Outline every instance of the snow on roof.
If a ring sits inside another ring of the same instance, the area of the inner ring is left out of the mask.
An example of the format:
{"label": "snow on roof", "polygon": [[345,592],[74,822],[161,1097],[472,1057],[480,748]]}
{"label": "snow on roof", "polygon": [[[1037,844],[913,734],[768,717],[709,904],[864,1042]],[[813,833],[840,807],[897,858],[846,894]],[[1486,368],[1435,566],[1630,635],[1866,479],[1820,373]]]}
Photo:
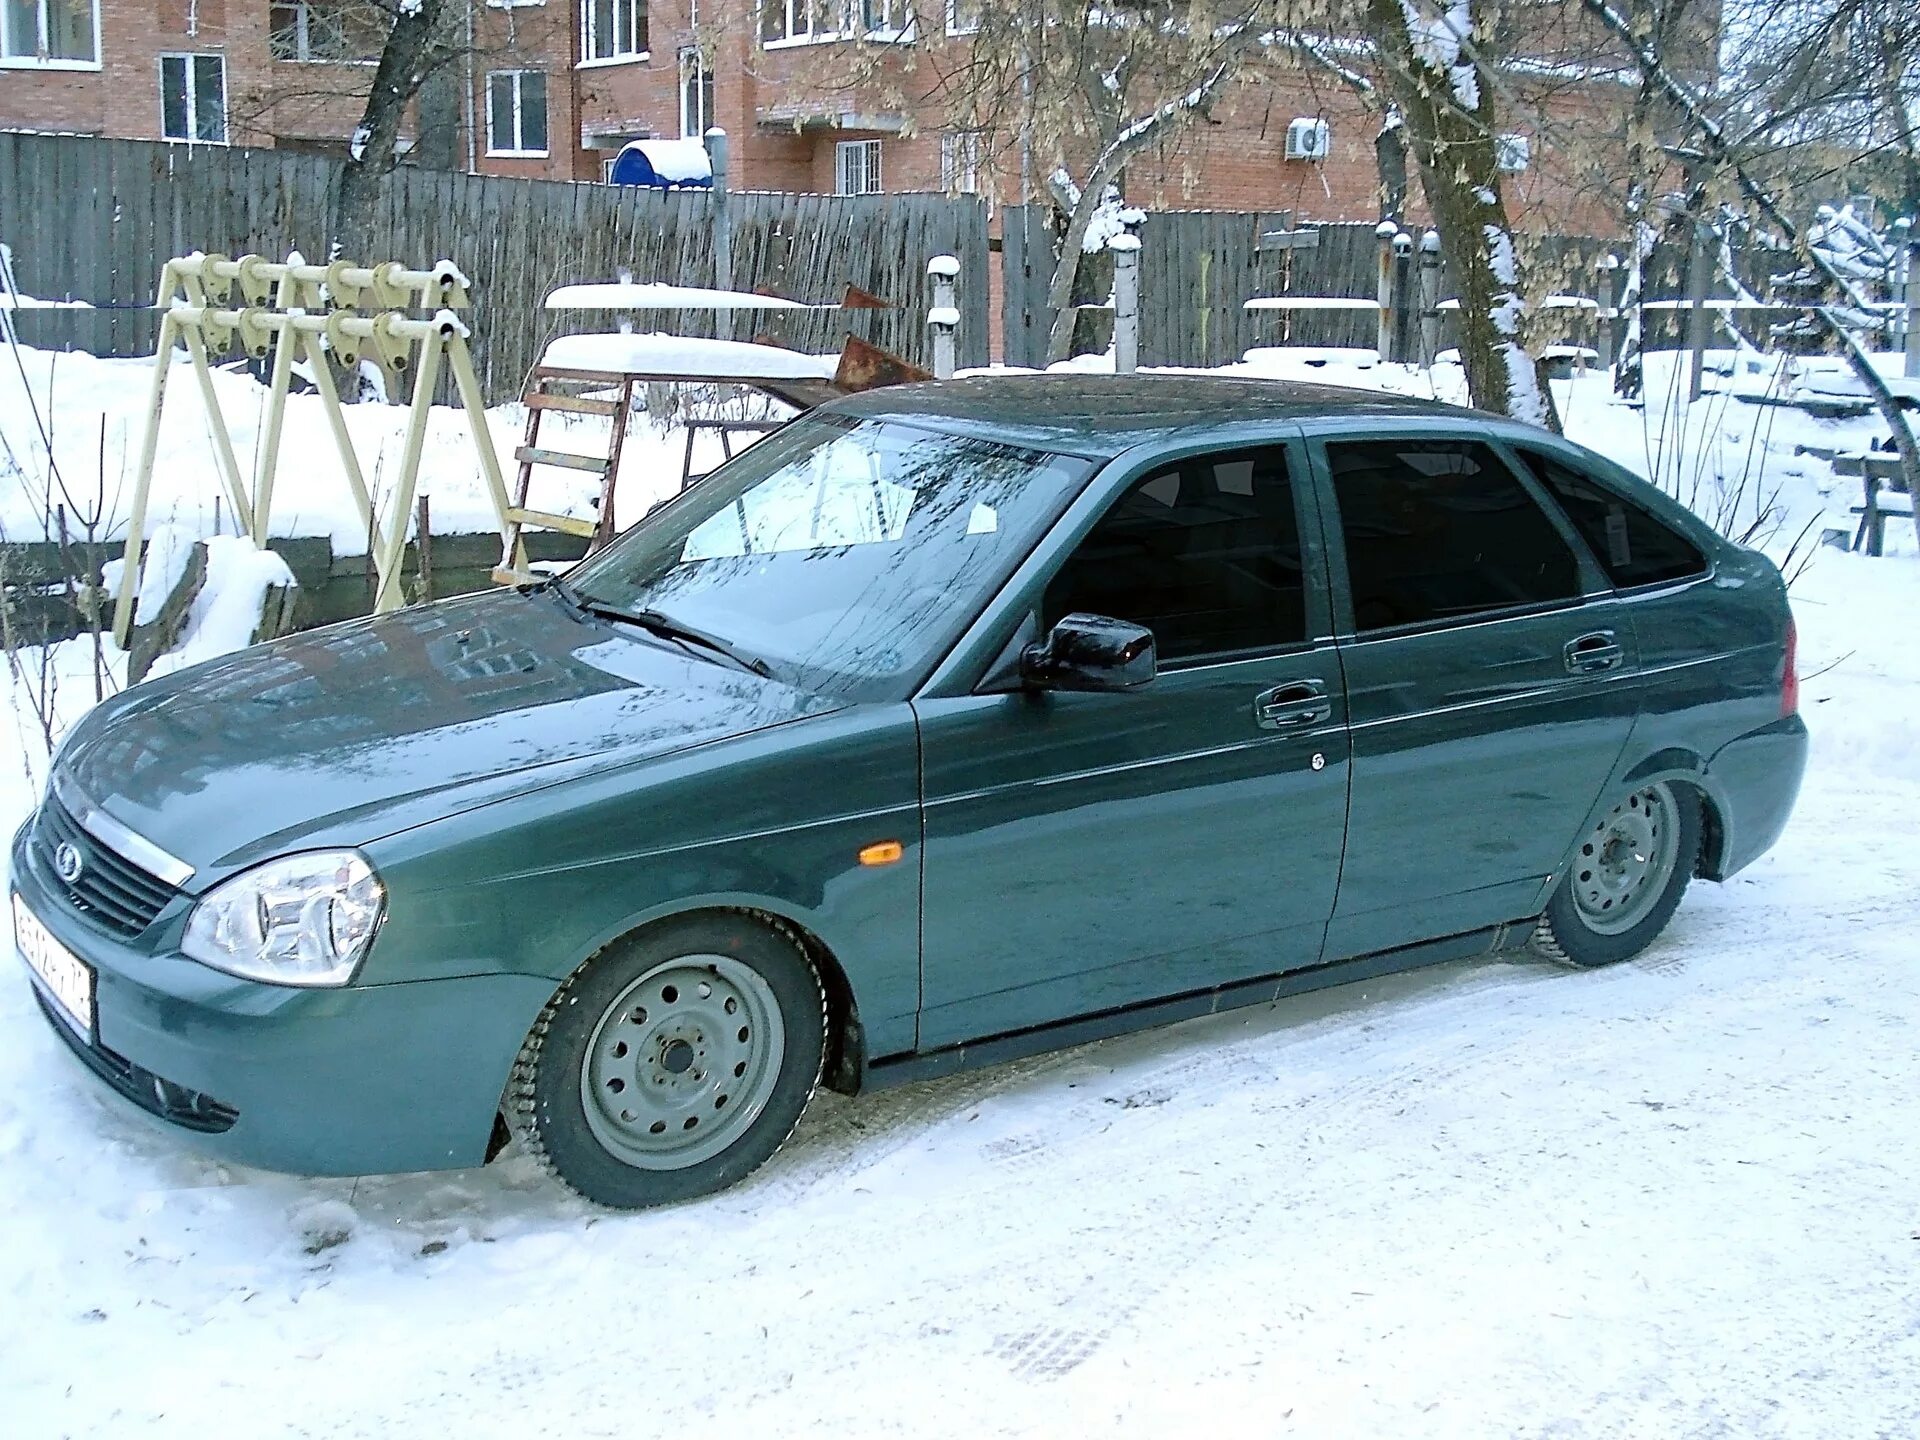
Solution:
{"label": "snow on roof", "polygon": [[652,282],[638,282],[576,284],[559,287],[550,293],[545,304],[546,309],[777,310],[824,310],[841,308],[836,304],[812,305],[771,296],[738,291]]}
{"label": "snow on roof", "polygon": [[671,184],[711,180],[711,162],[703,143],[699,138],[677,139],[643,139],[629,142],[622,151],[635,151],[645,156],[659,178]]}
{"label": "snow on roof", "polygon": [[549,344],[541,362],[547,366],[661,377],[718,378],[748,380],[820,380],[833,378],[840,358],[836,355],[813,355],[764,344],[651,333],[575,334],[558,338]]}

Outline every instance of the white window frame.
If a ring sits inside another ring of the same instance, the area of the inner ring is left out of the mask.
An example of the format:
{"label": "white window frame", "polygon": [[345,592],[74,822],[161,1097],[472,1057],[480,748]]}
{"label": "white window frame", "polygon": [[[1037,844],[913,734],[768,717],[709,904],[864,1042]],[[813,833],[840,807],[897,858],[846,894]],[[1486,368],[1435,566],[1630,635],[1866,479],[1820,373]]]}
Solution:
{"label": "white window frame", "polygon": [[1495,138],[1496,162],[1497,169],[1504,174],[1514,174],[1526,172],[1531,168],[1531,137],[1523,132],[1498,133]]}
{"label": "white window frame", "polygon": [[[945,11],[945,32],[951,36],[969,35],[977,33],[980,28],[980,13],[984,0],[946,0]],[[970,9],[973,18],[969,22],[965,17]]]}
{"label": "white window frame", "polygon": [[710,112],[713,107],[711,102],[715,92],[713,72],[699,46],[686,46],[679,51],[677,78],[681,138],[703,139],[707,128],[716,124],[714,114],[706,113],[701,116],[698,124],[690,126],[687,99],[690,66],[697,77],[694,82],[695,95],[708,100],[702,109]]}
{"label": "white window frame", "polygon": [[485,73],[483,102],[485,109],[487,133],[487,156],[491,158],[547,158],[551,152],[551,115],[543,114],[543,123],[548,129],[548,147],[539,149],[499,148],[494,130],[493,85],[496,77],[513,76],[513,140],[517,146],[524,138],[525,126],[524,122],[523,77],[536,74],[542,78],[546,105],[550,106],[551,100],[549,78],[545,70],[523,68],[491,71]]}
{"label": "white window frame", "polygon": [[981,195],[982,152],[984,148],[984,137],[981,131],[949,131],[941,134],[940,179],[942,191],[950,195]]}
{"label": "white window frame", "polygon": [[[269,56],[275,64],[347,64],[369,66],[377,64],[377,54],[361,57],[341,57],[317,56],[312,53],[311,29],[313,12],[324,4],[326,0],[274,0],[268,6],[269,27],[268,32]],[[296,24],[296,54],[287,57],[273,54],[273,31],[271,27],[271,16],[276,3],[295,9],[298,13]]]}
{"label": "white window frame", "polygon": [[38,53],[48,29],[47,0],[38,0],[36,12],[38,30],[33,38],[34,48],[31,53],[17,54],[9,53],[10,48],[18,43],[17,38],[8,33],[8,12],[0,6],[0,69],[30,69],[64,71],[97,72],[102,70],[101,0],[88,0],[92,19],[91,38],[93,58],[89,60],[45,57]]}
{"label": "white window frame", "polygon": [[[827,0],[823,8],[813,0],[760,0],[760,11],[754,20],[763,51],[845,41],[866,41],[872,43],[910,43],[915,37],[915,23],[911,0]],[[770,38],[766,32],[766,15],[771,13],[781,20],[781,34]],[[860,14],[867,7],[880,12],[877,23],[869,26]],[[831,27],[815,29],[815,24]]]}
{"label": "white window frame", "polygon": [[[592,0],[580,0],[579,11],[581,59],[574,68],[579,70],[643,62],[650,59],[650,8],[646,0],[612,0],[613,5],[627,12],[629,43],[637,47],[626,50],[610,50],[604,55],[595,55],[595,5]],[[618,43],[610,39],[609,44]]]}
{"label": "white window frame", "polygon": [[[883,194],[884,177],[881,144],[878,138],[835,142],[835,194],[845,196]],[[849,188],[857,154],[862,189]]]}
{"label": "white window frame", "polygon": [[[230,145],[231,127],[228,111],[228,80],[226,58],[224,52],[190,52],[166,51],[156,56],[161,139],[171,143],[211,145]],[[197,111],[195,90],[197,62],[202,59],[213,59],[219,62],[221,81],[221,133],[218,139],[166,135],[166,61],[183,60],[182,71],[186,86],[184,101],[188,127],[193,128]]]}

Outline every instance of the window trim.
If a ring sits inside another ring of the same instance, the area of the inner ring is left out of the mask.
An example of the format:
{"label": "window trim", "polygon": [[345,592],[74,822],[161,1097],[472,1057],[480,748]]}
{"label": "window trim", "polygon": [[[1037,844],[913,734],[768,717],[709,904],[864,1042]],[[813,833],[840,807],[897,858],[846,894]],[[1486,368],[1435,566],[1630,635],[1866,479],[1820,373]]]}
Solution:
{"label": "window trim", "polygon": [[[549,158],[551,154],[551,115],[544,116],[548,126],[548,149],[496,149],[492,108],[492,84],[495,77],[508,75],[516,77],[513,88],[514,142],[524,139],[522,86],[518,78],[528,74],[537,74],[548,80],[548,72],[536,68],[523,67],[512,69],[487,71],[484,76],[482,97],[486,118],[486,158],[525,159]],[[545,98],[545,105],[550,109],[551,97],[549,93]]]}
{"label": "window trim", "polygon": [[[855,18],[855,11],[862,0],[827,0],[838,27],[830,30],[793,30],[795,10],[805,10],[811,23],[812,7],[808,0],[758,0],[754,15],[755,38],[763,51],[772,51],[832,43],[911,44],[916,38],[916,16],[908,0],[883,0],[887,5],[899,11],[898,22],[891,28],[861,29]],[[768,40],[765,35],[763,13],[767,6],[779,6],[786,18],[784,34]]]}
{"label": "window trim", "polygon": [[[155,57],[157,87],[156,96],[159,103],[161,140],[165,143],[191,145],[231,145],[232,128],[228,107],[228,71],[226,54],[222,51],[161,51]],[[165,65],[168,60],[175,59],[187,62],[182,69],[187,83],[185,102],[189,128],[193,125],[194,112],[195,60],[210,58],[219,61],[221,80],[221,139],[203,139],[192,136],[170,136],[165,133],[166,119]]]}
{"label": "window trim", "polygon": [[[834,196],[851,198],[885,195],[885,163],[881,137],[870,137],[836,141],[834,155]],[[874,182],[872,187],[855,190],[846,189],[843,185],[843,158],[857,147],[862,149],[869,158],[863,162],[865,173],[863,178]]]}
{"label": "window trim", "polygon": [[[1570,457],[1551,447],[1501,436],[1497,438],[1510,466],[1529,483],[1538,486],[1552,515],[1563,524],[1576,545],[1576,551],[1591,567],[1608,595],[1637,596],[1691,586],[1713,578],[1718,568],[1713,549],[1629,495],[1621,493],[1621,487],[1576,457]],[[1606,567],[1572,521],[1557,497],[1533,475],[1523,452],[1529,449],[1564,467],[1680,539],[1702,558],[1702,569],[1689,575],[1625,586],[1615,584]]]}
{"label": "window trim", "polygon": [[376,66],[378,62],[378,54],[364,58],[346,57],[338,58],[294,55],[282,56],[273,53],[273,29],[271,23],[271,13],[276,4],[286,4],[299,10],[307,17],[323,0],[270,0],[268,7],[268,27],[267,31],[269,62],[274,64]]}
{"label": "window trim", "polygon": [[[1504,435],[1469,431],[1447,424],[1398,426],[1370,423],[1364,426],[1321,430],[1307,436],[1323,521],[1323,545],[1337,639],[1343,644],[1361,644],[1571,610],[1611,598],[1615,593],[1565,516],[1540,491],[1537,483],[1507,451]],[[1571,597],[1513,605],[1363,631],[1357,628],[1338,501],[1328,449],[1331,444],[1380,442],[1478,444],[1488,449],[1535,503],[1572,555],[1581,592]]]}
{"label": "window trim", "polygon": [[594,7],[592,0],[584,0],[579,7],[578,36],[581,58],[573,68],[580,70],[642,62],[651,59],[650,47],[652,15],[649,0],[611,0],[612,5],[625,7],[629,12],[630,41],[637,42],[637,48],[625,51],[612,51],[604,55],[593,55]]}
{"label": "window trim", "polygon": [[710,111],[716,108],[717,94],[714,71],[701,47],[697,45],[685,45],[678,50],[676,60],[676,87],[681,139],[703,139],[707,130],[715,125],[716,120],[712,112],[703,116],[703,123],[697,128],[689,129],[687,101],[689,65],[697,70],[696,90],[706,102],[705,108]]}
{"label": "window trim", "polygon": [[[91,30],[93,58],[89,60],[47,57],[43,58],[36,53],[19,55],[0,55],[0,70],[15,69],[60,72],[97,73],[103,71],[101,0],[88,0],[92,22]],[[36,44],[46,32],[47,21],[46,0],[38,0],[37,13],[39,30],[35,37]],[[0,13],[0,27],[6,24],[4,15]]]}

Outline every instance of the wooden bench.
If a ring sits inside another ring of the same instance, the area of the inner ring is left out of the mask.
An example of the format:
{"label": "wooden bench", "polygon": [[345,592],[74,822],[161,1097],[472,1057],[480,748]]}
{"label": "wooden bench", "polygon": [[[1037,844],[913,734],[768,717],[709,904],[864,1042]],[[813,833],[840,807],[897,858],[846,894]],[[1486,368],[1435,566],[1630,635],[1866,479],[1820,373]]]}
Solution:
{"label": "wooden bench", "polygon": [[[1850,512],[1860,518],[1851,549],[1877,557],[1883,553],[1885,523],[1888,516],[1911,519],[1914,514],[1912,499],[1901,476],[1900,457],[1896,452],[1875,450],[1863,452],[1842,452],[1833,455],[1831,462],[1836,475],[1859,476],[1863,482],[1863,503],[1850,508]],[[1900,496],[1907,497],[1903,508],[1895,498]],[[1882,495],[1882,486],[1887,487],[1887,495]]]}

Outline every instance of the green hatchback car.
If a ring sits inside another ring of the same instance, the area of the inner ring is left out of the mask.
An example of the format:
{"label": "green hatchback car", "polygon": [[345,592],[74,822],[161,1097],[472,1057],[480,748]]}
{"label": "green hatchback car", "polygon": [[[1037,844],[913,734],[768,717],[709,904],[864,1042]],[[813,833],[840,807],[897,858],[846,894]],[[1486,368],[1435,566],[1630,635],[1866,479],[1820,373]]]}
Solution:
{"label": "green hatchback car", "polygon": [[18,942],[52,1031],[129,1102],[233,1160],[300,1173],[349,1174],[478,1165],[514,1137],[579,1194],[617,1208],[686,1200],[742,1178],[777,1150],[821,1082],[849,1093],[1454,958],[1519,948],[1581,967],[1632,957],[1662,931],[1692,876],[1723,880],[1769,848],[1789,816],[1805,762],[1788,605],[1778,571],[1616,466],[1559,438],[1479,413],[1328,387],[1160,377],[998,378],[888,389],[826,405],[772,434],[559,579],[329,627],[187,669],[99,705],[61,748],[42,807],[13,839],[10,898]]}

